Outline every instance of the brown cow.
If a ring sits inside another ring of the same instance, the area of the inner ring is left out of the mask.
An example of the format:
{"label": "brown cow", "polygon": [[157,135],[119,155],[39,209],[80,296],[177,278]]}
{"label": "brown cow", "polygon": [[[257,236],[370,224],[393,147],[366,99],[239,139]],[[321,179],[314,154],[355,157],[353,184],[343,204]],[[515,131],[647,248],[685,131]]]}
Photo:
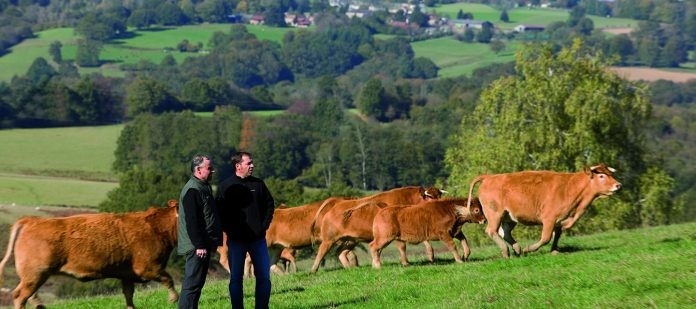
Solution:
{"label": "brown cow", "polygon": [[[441,240],[452,253],[456,262],[463,262],[468,258],[470,250],[461,230],[463,224],[468,222],[481,224],[486,220],[478,200],[474,199],[473,207],[467,208],[467,198],[450,198],[442,200],[433,200],[425,201],[415,205],[403,205],[386,207],[377,211],[373,223],[373,231],[374,239],[370,244],[373,268],[381,268],[380,254],[383,248],[395,239],[401,256],[401,264],[405,266],[409,264],[406,254],[406,242],[414,244],[430,240]],[[462,257],[459,256],[457,248],[453,240],[455,236],[460,237],[464,253]]]}
{"label": "brown cow", "polygon": [[[311,225],[313,232],[318,225],[319,237],[321,241],[311,272],[316,272],[324,257],[335,243],[340,242],[341,255],[353,250],[357,242],[372,242],[372,222],[377,210],[385,206],[416,204],[424,200],[439,198],[444,191],[433,187],[426,189],[419,186],[408,186],[394,189],[358,199],[348,200],[339,200],[329,207],[322,206],[317,212]],[[427,243],[426,248],[433,249]]]}
{"label": "brown cow", "polygon": [[[572,173],[563,173],[548,171],[525,171],[505,174],[483,175],[476,177],[471,183],[469,193],[470,198],[476,183],[481,182],[478,196],[488,223],[486,232],[501,249],[503,257],[509,258],[509,251],[505,241],[512,246],[516,256],[521,254],[520,246],[512,236],[511,231],[518,222],[527,225],[542,225],[541,240],[525,248],[523,252],[533,252],[550,241],[553,232],[552,254],[557,254],[557,244],[563,230],[571,228],[596,198],[609,196],[621,188],[621,184],[613,177],[614,169],[602,163],[580,172]],[[500,228],[503,238],[497,233]]]}
{"label": "brown cow", "polygon": [[24,308],[27,300],[38,301],[37,292],[39,288],[51,276],[55,274],[68,275],[83,281],[107,278],[116,278],[121,280],[123,293],[128,308],[134,308],[133,300],[134,284],[153,280],[159,282],[169,290],[169,301],[174,302],[179,298],[172,279],[165,269],[170,255],[177,242],[177,202],[170,199],[168,208],[156,208],[152,207],[145,211],[117,214],[110,213],[86,214],[60,218],[22,217],[12,227],[6,255],[0,263],[0,284],[2,280],[2,272],[14,249],[16,271],[20,281],[12,293],[15,308]]}

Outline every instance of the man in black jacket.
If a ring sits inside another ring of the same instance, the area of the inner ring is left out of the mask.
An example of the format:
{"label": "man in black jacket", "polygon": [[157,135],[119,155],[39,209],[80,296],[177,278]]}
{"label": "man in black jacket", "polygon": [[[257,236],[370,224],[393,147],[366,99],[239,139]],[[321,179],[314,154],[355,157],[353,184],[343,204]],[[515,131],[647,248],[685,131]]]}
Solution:
{"label": "man in black jacket", "polygon": [[218,196],[218,205],[221,215],[223,230],[227,233],[228,259],[230,274],[229,292],[233,309],[243,308],[243,292],[242,287],[244,262],[247,252],[250,255],[254,269],[256,279],[255,300],[255,308],[259,309],[268,308],[271,290],[270,271],[270,261],[265,236],[272,219],[274,208],[274,200],[265,183],[260,179],[252,176],[254,166],[251,154],[244,152],[237,152],[231,159],[231,163],[235,170],[235,174],[225,180],[219,185]]}

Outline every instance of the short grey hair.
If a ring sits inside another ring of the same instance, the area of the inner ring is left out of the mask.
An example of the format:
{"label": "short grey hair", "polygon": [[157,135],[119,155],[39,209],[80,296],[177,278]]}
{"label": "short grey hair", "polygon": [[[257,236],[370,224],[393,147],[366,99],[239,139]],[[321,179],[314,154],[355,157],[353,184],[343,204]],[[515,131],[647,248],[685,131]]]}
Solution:
{"label": "short grey hair", "polygon": [[198,154],[194,155],[191,161],[191,171],[194,172],[196,167],[202,166],[206,159],[207,160],[211,160],[209,155],[203,154]]}

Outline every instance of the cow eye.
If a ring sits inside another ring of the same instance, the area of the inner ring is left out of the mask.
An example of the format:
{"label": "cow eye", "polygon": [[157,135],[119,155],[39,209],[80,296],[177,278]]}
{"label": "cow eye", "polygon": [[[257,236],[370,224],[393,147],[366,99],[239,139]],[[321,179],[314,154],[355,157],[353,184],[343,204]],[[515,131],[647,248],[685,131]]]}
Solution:
{"label": "cow eye", "polygon": [[600,174],[599,177],[600,179],[604,179],[605,177],[605,175],[604,174]]}

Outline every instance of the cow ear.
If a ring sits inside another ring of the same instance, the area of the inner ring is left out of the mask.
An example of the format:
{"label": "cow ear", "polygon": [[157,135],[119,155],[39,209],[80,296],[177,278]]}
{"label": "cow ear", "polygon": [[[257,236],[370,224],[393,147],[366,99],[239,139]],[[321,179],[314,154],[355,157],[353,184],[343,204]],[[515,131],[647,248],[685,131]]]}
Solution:
{"label": "cow ear", "polygon": [[178,201],[173,199],[169,199],[171,200],[168,200],[168,207],[174,207],[178,206]]}

